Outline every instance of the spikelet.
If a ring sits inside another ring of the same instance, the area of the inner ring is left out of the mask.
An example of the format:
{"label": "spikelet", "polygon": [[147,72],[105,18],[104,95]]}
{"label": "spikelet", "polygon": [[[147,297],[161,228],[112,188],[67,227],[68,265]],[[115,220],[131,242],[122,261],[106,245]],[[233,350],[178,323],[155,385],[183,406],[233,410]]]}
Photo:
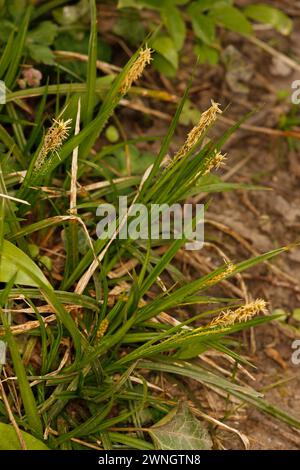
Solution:
{"label": "spikelet", "polygon": [[211,100],[211,107],[206,110],[206,111],[202,113],[198,124],[190,131],[184,144],[174,157],[173,162],[178,160],[185,156],[188,152],[198,141],[203,134],[208,128],[211,124],[215,122],[217,118],[217,115],[222,113],[222,111],[219,107],[220,105]]}
{"label": "spikelet", "polygon": [[226,153],[224,156],[221,152],[217,152],[216,150],[215,156],[211,159],[209,161],[204,173],[203,174],[205,175],[209,173],[214,169],[218,169],[220,166],[224,165],[224,162],[226,158]]}
{"label": "spikelet", "polygon": [[66,121],[53,119],[53,124],[48,130],[44,138],[44,142],[37,159],[35,163],[33,173],[37,174],[44,171],[47,166],[47,163],[49,163],[49,158],[47,161],[48,154],[54,153],[58,155],[58,151],[61,147],[64,141],[65,141],[69,134],[71,119],[69,119]]}
{"label": "spikelet", "polygon": [[207,327],[217,327],[215,326],[227,327],[237,323],[245,322],[249,320],[259,313],[261,312],[265,314],[267,311],[266,306],[266,302],[261,299],[256,299],[256,300],[234,310],[230,309],[222,313],[208,324]]}
{"label": "spikelet", "polygon": [[106,318],[104,318],[101,322],[99,326],[98,330],[96,334],[97,339],[101,339],[103,337],[107,330],[109,325],[109,320]]}
{"label": "spikelet", "polygon": [[223,280],[233,272],[236,268],[236,267],[233,263],[229,262],[228,262],[225,270],[219,274],[215,275],[213,278],[209,279],[206,283],[207,286],[218,283],[219,282]]}
{"label": "spikelet", "polygon": [[146,46],[145,49],[141,49],[137,58],[131,66],[120,88],[120,92],[123,96],[128,92],[132,85],[134,81],[136,81],[142,74],[146,65],[150,64],[151,60],[151,49]]}

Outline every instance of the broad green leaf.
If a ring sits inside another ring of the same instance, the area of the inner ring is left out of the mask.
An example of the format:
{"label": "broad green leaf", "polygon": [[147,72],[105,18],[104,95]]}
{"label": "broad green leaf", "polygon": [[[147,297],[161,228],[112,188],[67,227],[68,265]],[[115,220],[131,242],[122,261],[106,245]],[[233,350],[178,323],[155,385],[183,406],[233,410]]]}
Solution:
{"label": "broad green leaf", "polygon": [[181,403],[178,407],[174,408],[171,412],[155,425],[151,427],[150,434],[157,449],[168,450],[209,450],[212,446],[212,441],[204,425],[192,414],[187,405]]}
{"label": "broad green leaf", "polygon": [[174,43],[177,50],[181,50],[185,40],[186,30],[185,23],[181,15],[181,11],[169,2],[167,2],[166,6],[162,9],[161,14],[162,18],[167,29],[169,33],[172,38]]}
{"label": "broad green leaf", "polygon": [[190,0],[119,0],[117,6],[117,8],[132,8],[141,9],[145,7],[151,9],[159,10],[165,7],[166,3],[167,4],[171,5],[171,7],[174,5],[185,5]]}
{"label": "broad green leaf", "polygon": [[190,0],[168,0],[170,1],[177,5],[183,5],[187,4]]}
{"label": "broad green leaf", "polygon": [[193,2],[189,5],[189,9],[190,8],[198,7],[197,8],[199,12],[204,12],[215,8],[227,6],[231,6],[233,4],[233,0],[202,0],[200,1],[198,0]]}
{"label": "broad green leaf", "polygon": [[188,10],[191,17],[192,24],[195,35],[205,43],[210,45],[214,41],[215,37],[215,25],[213,21],[206,15],[201,14],[197,9],[197,7],[194,7]]}
{"label": "broad green leaf", "polygon": [[159,53],[163,58],[171,64],[173,68],[177,69],[178,65],[178,54],[174,43],[170,37],[166,36],[157,36],[153,41],[151,45],[155,51]]}
{"label": "broad green leaf", "polygon": [[219,7],[212,10],[209,14],[212,20],[222,25],[226,28],[235,32],[239,33],[243,35],[249,35],[252,31],[252,27],[250,23],[242,12],[236,8],[231,6],[225,6],[223,7]]}
{"label": "broad green leaf", "polygon": [[121,9],[122,8],[130,8],[130,7],[134,8],[138,8],[138,9],[142,8],[142,6],[138,1],[134,0],[119,0],[117,6],[117,8]]}
{"label": "broad green leaf", "polygon": [[28,43],[34,43],[46,45],[51,45],[53,42],[57,34],[58,30],[58,29],[57,25],[50,21],[45,21],[40,23],[37,27],[28,34],[27,39]]}
{"label": "broad green leaf", "polygon": [[38,266],[24,252],[7,240],[3,240],[2,250],[0,264],[0,282],[9,282],[17,272],[15,280],[15,284],[18,284],[37,287],[37,283],[31,278],[30,273],[36,278],[49,287],[51,287],[48,281]]}
{"label": "broad green leaf", "polygon": [[42,63],[48,65],[53,65],[54,63],[54,57],[53,53],[49,47],[45,45],[35,44],[31,44],[29,45],[28,46],[28,50],[31,57],[34,61],[38,63]]}
{"label": "broad green leaf", "polygon": [[295,308],[292,313],[292,317],[297,321],[300,322],[300,308]]}
{"label": "broad green leaf", "polygon": [[201,114],[200,110],[195,106],[193,104],[190,100],[187,100],[184,105],[180,116],[179,121],[181,124],[186,126],[190,124],[194,125],[195,126],[199,121]]}
{"label": "broad green leaf", "polygon": [[[136,174],[140,174],[145,172],[148,167],[154,162],[155,156],[149,152],[139,152],[136,146],[129,144],[127,150],[130,156],[132,173],[136,175]],[[127,175],[126,164],[126,153],[124,149],[118,147],[113,153],[113,155],[107,157],[103,160],[112,168],[114,168],[122,175]],[[113,173],[108,170],[107,175],[113,177]]]}
{"label": "broad green leaf", "polygon": [[176,76],[177,68],[176,68],[167,60],[161,55],[160,54],[156,54],[153,60],[152,64],[154,69],[168,77],[174,77]]}
{"label": "broad green leaf", "polygon": [[143,40],[146,35],[145,27],[141,21],[140,15],[138,11],[133,10],[127,15],[121,15],[117,19],[115,24],[113,28],[113,32],[127,41],[132,45],[136,46],[140,44]]}
{"label": "broad green leaf", "polygon": [[219,55],[218,50],[214,48],[202,43],[199,43],[195,45],[194,51],[197,56],[200,63],[205,64],[203,63],[208,63],[211,65],[215,65],[218,63],[219,59]]}
{"label": "broad green leaf", "polygon": [[253,4],[248,6],[244,9],[244,13],[247,17],[259,22],[269,24],[271,25],[282,34],[287,35],[291,33],[293,25],[292,20],[285,14],[280,10],[271,6],[263,4]]}
{"label": "broad green leaf", "polygon": [[14,19],[16,23],[18,23],[24,14],[24,13],[26,6],[26,0],[11,0],[8,2],[4,2],[8,4],[8,9],[10,13]]}
{"label": "broad green leaf", "polygon": [[117,7],[118,8],[126,8],[130,7],[134,8],[141,9],[145,7],[156,9],[160,9],[162,2],[161,0],[119,0]]}
{"label": "broad green leaf", "polygon": [[[3,423],[0,423],[0,450],[21,450],[20,442],[14,429],[12,425]],[[41,441],[24,431],[20,431],[21,433],[27,448],[27,450],[49,450],[49,448]]]}

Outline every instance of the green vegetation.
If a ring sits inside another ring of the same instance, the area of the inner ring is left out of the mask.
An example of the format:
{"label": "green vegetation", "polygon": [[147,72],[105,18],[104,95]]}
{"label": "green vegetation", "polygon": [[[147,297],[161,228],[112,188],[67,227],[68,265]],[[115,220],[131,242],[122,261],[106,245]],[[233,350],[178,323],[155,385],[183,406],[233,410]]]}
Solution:
{"label": "green vegetation", "polygon": [[[172,396],[165,386],[180,380],[187,389],[190,380],[252,406],[299,429],[300,422],[280,409],[271,406],[257,390],[237,382],[234,367],[229,377],[203,364],[198,358],[205,351],[213,349],[231,358],[236,366],[251,366],[239,351],[238,338],[231,335],[247,328],[258,326],[277,317],[266,314],[265,301],[258,299],[243,305],[240,299],[222,298],[212,295],[209,289],[247,269],[269,260],[289,249],[284,247],[249,259],[225,263],[206,275],[187,280],[176,264],[175,257],[182,252],[186,240],[101,240],[96,237],[96,207],[106,201],[117,205],[119,195],[127,195],[130,202],[140,202],[146,205],[183,202],[192,195],[240,189],[245,186],[222,181],[214,173],[222,159],[221,148],[246,117],[217,139],[211,137],[211,130],[220,110],[215,102],[202,116],[174,157],[170,148],[188,93],[188,89],[178,105],[166,136],[120,138],[122,125],[112,128],[120,104],[127,93],[140,93],[134,82],[150,63],[150,51],[145,44],[139,48],[120,72],[99,78],[97,72],[99,53],[95,1],[88,1],[90,25],[87,62],[63,67],[54,60],[57,41],[62,41],[62,28],[69,36],[75,26],[55,27],[49,11],[68,2],[41,2],[34,8],[27,2],[7,2],[5,26],[1,39],[0,79],[7,85],[7,104],[1,105],[0,126],[1,155],[0,190],[0,276],[1,338],[8,345],[8,364],[1,367],[0,448],[83,449],[87,447],[110,449],[178,449],[182,446],[198,449],[211,449],[212,442],[196,397],[188,393],[188,406],[181,405],[182,390]],[[212,24],[207,36],[199,37],[197,26],[192,24],[202,47],[212,47],[215,23],[225,22],[224,8],[233,8],[228,1],[224,6],[204,9]],[[178,52],[185,39],[174,33],[174,17],[185,28],[178,9],[181,3],[189,15],[197,2],[178,2],[166,25],[172,45]],[[43,83],[29,83],[33,76],[24,78],[24,60],[45,64]],[[160,143],[156,154],[142,150],[139,144],[148,140]],[[267,11],[262,9],[234,13],[261,20]],[[155,2],[120,2],[119,8],[148,3],[152,7]],[[99,149],[96,144],[104,134],[109,141]],[[166,431],[171,424],[175,439],[170,439]],[[184,310],[185,318],[176,319],[178,309]],[[175,434],[179,428],[184,430],[184,438]],[[54,16],[59,23],[59,10],[54,10]],[[155,35],[151,40],[152,48],[158,39]],[[227,416],[234,411],[229,406]]]}

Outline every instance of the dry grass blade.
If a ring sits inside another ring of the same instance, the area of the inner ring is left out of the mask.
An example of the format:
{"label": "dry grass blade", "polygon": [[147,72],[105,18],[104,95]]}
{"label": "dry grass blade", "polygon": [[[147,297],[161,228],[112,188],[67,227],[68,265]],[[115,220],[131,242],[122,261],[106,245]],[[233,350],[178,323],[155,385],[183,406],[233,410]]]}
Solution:
{"label": "dry grass blade", "polygon": [[[71,178],[70,199],[70,213],[75,216],[77,213],[76,207],[77,203],[77,182],[78,160],[78,152],[79,148],[78,146],[74,148],[72,156]],[[80,128],[81,103],[80,97],[78,103],[77,115],[76,120],[75,126],[74,135],[78,135]]]}
{"label": "dry grass blade", "polygon": [[9,419],[15,431],[19,441],[22,450],[27,450],[27,447],[22,434],[15,419],[8,400],[3,384],[1,378],[0,381],[0,389],[2,397],[3,402],[5,407],[6,408]]}
{"label": "dry grass blade", "polygon": [[7,199],[8,199],[12,201],[21,203],[22,204],[30,205],[31,204],[27,201],[5,194],[1,194],[0,192],[0,199],[1,197]]}
{"label": "dry grass blade", "polygon": [[250,443],[248,438],[245,434],[230,426],[209,415],[208,415],[197,408],[196,409],[192,402],[190,406],[193,412],[196,416],[200,417],[217,426],[224,430],[234,433],[240,438],[246,450],[250,450]]}

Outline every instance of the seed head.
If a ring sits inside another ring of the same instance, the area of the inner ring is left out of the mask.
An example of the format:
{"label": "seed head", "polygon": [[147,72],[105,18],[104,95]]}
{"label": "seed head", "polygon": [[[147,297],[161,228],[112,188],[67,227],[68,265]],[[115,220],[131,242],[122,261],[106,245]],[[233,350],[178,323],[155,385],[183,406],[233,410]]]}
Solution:
{"label": "seed head", "polygon": [[120,91],[121,94],[124,95],[128,92],[132,85],[142,74],[146,65],[150,64],[151,60],[151,49],[146,46],[145,49],[141,49],[137,58],[131,66],[121,86]]}
{"label": "seed head", "polygon": [[217,115],[222,113],[218,103],[215,103],[212,99],[211,103],[211,107],[206,110],[201,116],[198,124],[190,131],[184,144],[174,157],[173,162],[178,160],[185,156],[190,149],[195,145],[203,134],[208,128],[211,124],[215,122],[217,118]]}
{"label": "seed head", "polygon": [[44,142],[35,164],[34,171],[35,173],[39,173],[48,162],[46,157],[51,153],[57,153],[64,141],[68,137],[70,128],[71,118],[66,121],[53,119],[53,124],[48,130],[44,138]]}
{"label": "seed head", "polygon": [[233,263],[229,262],[228,261],[226,269],[221,273],[216,275],[207,281],[206,284],[208,286],[215,284],[223,280],[233,272],[236,268],[236,267]]}
{"label": "seed head", "polygon": [[208,174],[209,173],[214,169],[219,169],[220,166],[224,165],[224,162],[226,158],[226,154],[224,155],[220,152],[216,152],[214,157],[209,161],[206,169],[205,170],[204,175]]}
{"label": "seed head", "polygon": [[267,311],[266,307],[266,303],[263,299],[258,299],[234,310],[230,309],[222,313],[217,317],[209,323],[208,327],[213,327],[220,326],[224,327],[230,326],[236,323],[246,322],[252,318],[256,315],[261,312],[265,314]]}
{"label": "seed head", "polygon": [[66,121],[62,120],[57,120],[53,119],[53,124],[47,132],[45,136],[44,142],[42,150],[45,155],[51,152],[57,152],[61,146],[63,142],[68,136],[70,128],[71,118]]}
{"label": "seed head", "polygon": [[96,334],[97,339],[101,339],[103,337],[107,330],[109,325],[109,320],[106,318],[104,318],[100,324],[98,330]]}

